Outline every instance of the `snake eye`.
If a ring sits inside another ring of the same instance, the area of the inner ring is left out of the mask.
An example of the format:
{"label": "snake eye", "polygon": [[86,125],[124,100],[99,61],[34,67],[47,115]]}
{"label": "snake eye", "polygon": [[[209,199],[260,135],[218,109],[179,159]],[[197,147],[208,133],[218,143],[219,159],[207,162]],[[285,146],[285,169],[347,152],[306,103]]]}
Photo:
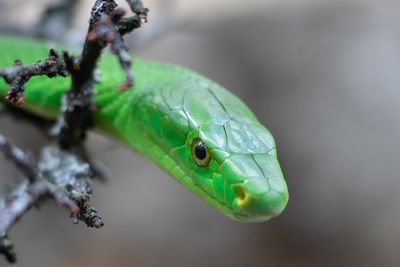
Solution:
{"label": "snake eye", "polygon": [[201,167],[207,167],[211,159],[211,153],[209,150],[200,138],[197,138],[193,140],[192,147],[192,156],[197,165]]}

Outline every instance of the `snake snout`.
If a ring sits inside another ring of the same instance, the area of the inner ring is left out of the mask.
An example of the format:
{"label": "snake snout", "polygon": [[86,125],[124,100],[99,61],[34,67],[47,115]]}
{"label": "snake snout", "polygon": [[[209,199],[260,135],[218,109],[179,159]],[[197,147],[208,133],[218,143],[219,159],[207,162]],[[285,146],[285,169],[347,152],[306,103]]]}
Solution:
{"label": "snake snout", "polygon": [[287,195],[276,191],[272,191],[266,179],[255,179],[253,180],[248,180],[241,184],[232,186],[235,197],[232,205],[234,210],[241,214],[245,215],[250,220],[255,221],[278,216],[285,208],[287,203]]}

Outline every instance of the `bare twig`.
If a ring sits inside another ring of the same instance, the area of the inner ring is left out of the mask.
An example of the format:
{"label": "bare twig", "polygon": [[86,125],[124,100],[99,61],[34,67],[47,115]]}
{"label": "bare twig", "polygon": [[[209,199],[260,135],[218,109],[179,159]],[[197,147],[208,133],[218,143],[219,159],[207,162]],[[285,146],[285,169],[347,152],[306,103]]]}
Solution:
{"label": "bare twig", "polygon": [[117,26],[119,22],[125,14],[125,10],[117,8],[113,13],[111,17],[106,16],[102,17],[95,27],[88,35],[88,41],[99,40],[103,40],[111,44],[111,51],[116,54],[123,69],[125,73],[126,78],[125,82],[118,87],[120,90],[124,90],[128,89],[133,86],[133,74],[131,70],[131,58],[128,53],[128,49],[124,42],[120,33]]}
{"label": "bare twig", "polygon": [[4,78],[7,83],[11,84],[11,87],[8,92],[6,99],[11,102],[18,105],[22,105],[24,101],[23,93],[25,83],[29,81],[31,77],[36,76],[46,75],[50,78],[59,75],[65,77],[69,75],[66,69],[66,65],[63,60],[55,50],[51,49],[49,55],[47,59],[41,60],[34,64],[24,65],[20,60],[16,60],[13,67],[2,69],[0,69],[0,76]]}
{"label": "bare twig", "polygon": [[34,160],[30,153],[23,151],[0,135],[0,150],[10,159],[26,178],[16,184],[7,196],[0,199],[0,253],[4,254],[10,262],[16,261],[12,243],[7,236],[9,230],[30,208],[34,206],[42,199],[52,199],[69,210],[75,222],[83,221],[90,227],[100,228],[104,225],[95,208],[90,205],[93,178],[95,174],[90,158],[86,154],[83,144],[87,131],[93,124],[91,115],[95,110],[92,98],[94,94],[93,86],[97,63],[105,47],[110,43],[112,52],[116,54],[125,73],[126,80],[119,88],[125,90],[133,86],[134,79],[131,70],[131,59],[123,40],[123,35],[139,27],[147,21],[148,9],[144,8],[141,0],[127,0],[135,15],[128,18],[123,18],[125,12],[117,7],[115,0],[96,0],[92,9],[86,41],[80,57],[74,57],[64,51],[62,58],[55,50],[50,50],[49,57],[34,64],[24,66],[21,61],[16,61],[13,67],[0,70],[0,74],[11,86],[6,99],[10,102],[20,105],[24,102],[23,92],[25,83],[32,77],[38,75],[57,76],[71,76],[71,86],[63,100],[62,111],[54,128],[53,132],[58,139],[59,146],[48,146],[44,147],[38,161]]}
{"label": "bare twig", "polygon": [[89,164],[84,160],[84,156],[74,151],[64,151],[54,146],[51,146],[43,148],[38,166],[39,171],[42,175],[42,179],[46,180],[49,194],[61,205],[68,208],[77,223],[77,219],[84,221],[90,227],[100,228],[104,225],[94,208],[90,206],[91,195],[92,191],[92,180],[94,175]]}
{"label": "bare twig", "polygon": [[11,143],[6,140],[1,134],[0,136],[0,149],[4,154],[7,158],[14,162],[14,163],[25,176],[32,182],[34,181],[34,177],[38,176],[37,175],[36,163],[31,153],[26,153]]}
{"label": "bare twig", "polygon": [[6,233],[17,220],[28,210],[37,202],[38,198],[46,193],[47,189],[45,185],[39,181],[36,181],[32,183],[29,183],[25,180],[17,186],[13,188],[13,192],[7,197],[0,200],[0,233]]}
{"label": "bare twig", "polygon": [[[23,180],[13,187],[7,198],[0,198],[0,233],[7,232],[14,223],[42,197],[47,196],[53,199],[59,204],[69,209],[73,217],[85,221],[88,226],[99,228],[103,226],[101,219],[90,205],[92,186],[91,180],[93,176],[89,164],[84,161],[75,153],[63,151],[54,146],[45,147],[42,152],[38,163],[34,166],[24,161],[30,157],[29,153],[25,152],[9,142],[3,141],[5,145],[6,149],[2,150],[11,155],[12,162],[22,171],[30,173],[35,171],[30,180]],[[0,136],[0,140],[4,140],[4,137]],[[23,165],[27,165],[22,168]]]}
{"label": "bare twig", "polygon": [[[119,88],[125,90],[133,85],[133,75],[130,68],[131,60],[117,25],[120,21],[124,13],[116,8],[117,6],[113,0],[96,0],[92,9],[88,32],[85,44],[80,58],[78,59],[65,54],[65,59],[68,71],[71,73],[72,83],[65,99],[62,117],[59,118],[56,129],[59,137],[59,143],[62,148],[67,149],[77,144],[81,144],[86,136],[86,131],[93,126],[91,113],[95,110],[94,104],[92,103],[94,75],[97,64],[103,50],[111,42],[112,51],[117,55],[126,74],[126,81]],[[147,19],[147,9],[137,8],[136,12]],[[132,6],[140,5],[142,1],[133,1],[137,3]]]}
{"label": "bare twig", "polygon": [[147,17],[149,10],[148,8],[145,8],[141,0],[127,0],[128,4],[129,4],[131,9],[136,15],[140,17],[141,21],[141,25],[142,24],[146,23],[148,19]]}
{"label": "bare twig", "polygon": [[15,263],[16,261],[16,255],[13,249],[14,245],[5,233],[4,233],[0,235],[0,254],[4,254],[6,257],[7,261],[8,261],[11,263]]}
{"label": "bare twig", "polygon": [[118,24],[118,29],[121,35],[124,35],[140,27],[144,24],[148,22],[148,15],[149,9],[143,7],[142,1],[134,0],[127,0],[127,1],[135,15],[127,18],[122,18],[120,22]]}

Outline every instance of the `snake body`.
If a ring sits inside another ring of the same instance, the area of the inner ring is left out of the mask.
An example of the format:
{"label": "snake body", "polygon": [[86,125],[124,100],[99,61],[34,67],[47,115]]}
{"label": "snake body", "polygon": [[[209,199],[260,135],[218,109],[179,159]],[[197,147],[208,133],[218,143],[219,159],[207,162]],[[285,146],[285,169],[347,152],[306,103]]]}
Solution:
{"label": "snake body", "polygon": [[[136,80],[134,88],[123,92],[118,92],[115,87],[125,79],[116,58],[109,54],[104,54],[99,65],[101,73],[101,82],[96,85],[95,103],[98,110],[93,113],[96,129],[120,141],[149,159],[181,183],[224,214],[234,219],[249,222],[258,222],[265,221],[280,214],[286,206],[288,199],[288,190],[277,157],[275,143],[272,135],[259,121],[244,103],[221,86],[194,72],[180,67],[134,58],[134,69]],[[41,116],[54,118],[59,114],[62,96],[69,87],[69,78],[34,77],[26,84],[24,109]],[[45,43],[31,40],[12,37],[0,36],[0,67],[9,67],[17,58],[28,64],[47,57],[49,49]],[[9,87],[5,82],[0,81],[0,95],[4,97]]]}

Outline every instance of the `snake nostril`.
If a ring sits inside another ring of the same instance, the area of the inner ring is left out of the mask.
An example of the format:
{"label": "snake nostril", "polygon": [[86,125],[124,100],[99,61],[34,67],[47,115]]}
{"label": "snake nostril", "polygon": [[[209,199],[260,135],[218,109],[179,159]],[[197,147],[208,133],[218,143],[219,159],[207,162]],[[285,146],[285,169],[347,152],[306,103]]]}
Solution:
{"label": "snake nostril", "polygon": [[235,208],[240,210],[242,213],[245,212],[246,212],[246,210],[251,201],[251,197],[248,192],[247,193],[243,185],[239,185],[234,187],[234,193],[235,197],[234,204]]}
{"label": "snake nostril", "polygon": [[243,187],[239,186],[240,187],[237,187],[235,194],[237,199],[241,200],[242,202],[246,197],[246,195],[244,191]]}

